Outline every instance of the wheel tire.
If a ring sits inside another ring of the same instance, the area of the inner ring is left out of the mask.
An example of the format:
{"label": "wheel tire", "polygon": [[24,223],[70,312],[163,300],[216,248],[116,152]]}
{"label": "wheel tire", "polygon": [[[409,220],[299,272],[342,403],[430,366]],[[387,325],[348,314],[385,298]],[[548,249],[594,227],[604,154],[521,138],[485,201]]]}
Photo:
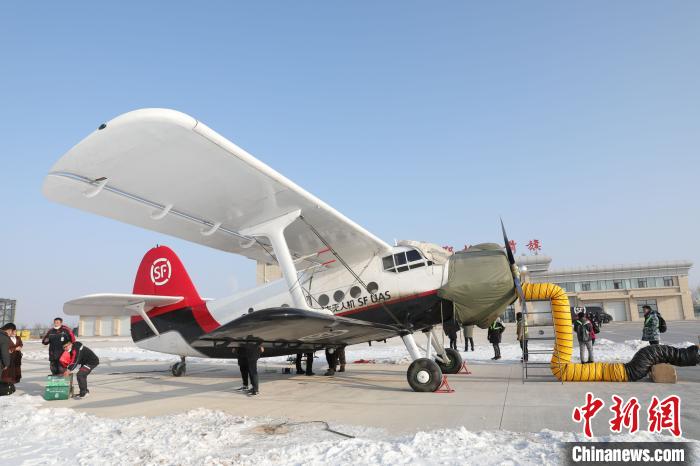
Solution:
{"label": "wheel tire", "polygon": [[433,392],[438,389],[442,382],[442,371],[435,361],[425,358],[421,358],[412,362],[407,371],[407,380],[412,389],[417,392]]}
{"label": "wheel tire", "polygon": [[171,369],[173,376],[178,377],[183,376],[186,372],[186,365],[180,362],[174,364],[171,368]]}
{"label": "wheel tire", "polygon": [[443,374],[455,374],[459,371],[462,364],[462,357],[458,351],[450,348],[445,348],[446,353],[449,359],[449,364],[444,364],[436,360],[436,362],[440,368]]}

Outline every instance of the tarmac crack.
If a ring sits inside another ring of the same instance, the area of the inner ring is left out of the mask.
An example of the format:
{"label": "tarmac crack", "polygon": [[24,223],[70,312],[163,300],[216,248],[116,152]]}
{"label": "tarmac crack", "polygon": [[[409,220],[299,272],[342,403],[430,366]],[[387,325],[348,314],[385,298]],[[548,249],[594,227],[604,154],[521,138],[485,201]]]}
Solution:
{"label": "tarmac crack", "polygon": [[507,384],[503,402],[501,415],[499,423],[499,430],[502,430],[502,426],[506,405],[509,390],[513,366],[511,365],[509,369],[509,371],[507,379]]}

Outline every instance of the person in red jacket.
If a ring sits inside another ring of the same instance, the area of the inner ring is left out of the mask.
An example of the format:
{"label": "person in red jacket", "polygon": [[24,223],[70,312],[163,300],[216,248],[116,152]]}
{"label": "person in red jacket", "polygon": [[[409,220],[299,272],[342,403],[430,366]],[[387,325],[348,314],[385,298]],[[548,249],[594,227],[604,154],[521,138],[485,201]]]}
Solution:
{"label": "person in red jacket", "polygon": [[86,397],[89,392],[87,385],[87,377],[99,364],[99,359],[93,351],[78,341],[73,342],[67,341],[63,345],[64,352],[61,358],[61,365],[66,368],[63,374],[66,378],[73,372],[77,370],[77,379],[79,387],[79,393],[72,398],[77,399],[81,399]]}
{"label": "person in red jacket", "polygon": [[53,328],[50,329],[42,339],[42,343],[49,346],[49,354],[50,368],[52,375],[59,375],[63,373],[59,360],[64,351],[63,346],[67,341],[75,342],[75,337],[71,329],[63,324],[63,319],[59,317],[56,317],[53,322]]}

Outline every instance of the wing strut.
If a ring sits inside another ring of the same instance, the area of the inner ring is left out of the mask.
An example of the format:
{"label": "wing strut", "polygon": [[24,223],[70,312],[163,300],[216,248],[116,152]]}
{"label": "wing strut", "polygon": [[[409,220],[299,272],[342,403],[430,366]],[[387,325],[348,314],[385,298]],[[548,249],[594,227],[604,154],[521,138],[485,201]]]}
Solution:
{"label": "wing strut", "polygon": [[125,308],[136,313],[140,315],[147,324],[155,334],[155,335],[160,336],[160,334],[151,320],[147,314],[145,310],[145,301],[140,301],[140,302],[126,306]]}
{"label": "wing strut", "polygon": [[242,235],[256,237],[263,236],[268,238],[272,245],[277,261],[279,264],[292,298],[294,306],[299,309],[309,309],[299,284],[296,268],[294,264],[294,260],[291,254],[284,236],[284,230],[293,222],[300,217],[301,212],[299,209],[270,220],[257,225],[243,229],[240,233]]}

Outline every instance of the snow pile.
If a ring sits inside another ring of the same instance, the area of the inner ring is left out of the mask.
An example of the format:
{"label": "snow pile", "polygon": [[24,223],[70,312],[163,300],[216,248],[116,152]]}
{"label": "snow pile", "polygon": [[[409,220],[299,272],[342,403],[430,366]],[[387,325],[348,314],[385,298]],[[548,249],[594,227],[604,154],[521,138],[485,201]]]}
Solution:
{"label": "snow pile", "polygon": [[[3,426],[3,459],[5,463],[110,465],[157,464],[251,464],[465,464],[521,464],[544,465],[561,463],[560,451],[556,446],[559,442],[584,440],[581,435],[546,430],[536,433],[519,433],[504,431],[471,432],[463,428],[437,430],[396,437],[389,436],[377,429],[343,426],[331,426],[335,430],[355,436],[352,440],[326,430],[323,423],[296,423],[270,419],[259,419],[231,416],[219,411],[196,409],[181,414],[150,418],[138,417],[115,419],[102,418],[65,408],[46,408],[41,398],[24,395],[20,397],[3,397],[0,401],[0,420]],[[596,440],[623,441],[670,441],[670,437],[642,432],[637,434],[602,437]]]}

